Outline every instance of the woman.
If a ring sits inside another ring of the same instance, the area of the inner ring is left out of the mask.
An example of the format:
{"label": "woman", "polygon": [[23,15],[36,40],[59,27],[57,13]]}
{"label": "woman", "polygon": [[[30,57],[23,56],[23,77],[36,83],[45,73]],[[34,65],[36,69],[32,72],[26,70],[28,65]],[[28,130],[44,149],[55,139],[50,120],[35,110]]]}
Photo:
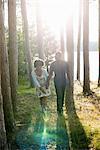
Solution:
{"label": "woman", "polygon": [[32,72],[32,76],[34,84],[36,88],[36,92],[38,97],[40,98],[40,102],[42,109],[43,113],[46,109],[47,107],[47,98],[50,94],[50,93],[49,89],[46,88],[46,84],[48,76],[48,75],[47,71],[43,68],[44,64],[44,62],[43,61],[39,59],[40,60],[36,60],[34,63],[34,68],[35,68]]}

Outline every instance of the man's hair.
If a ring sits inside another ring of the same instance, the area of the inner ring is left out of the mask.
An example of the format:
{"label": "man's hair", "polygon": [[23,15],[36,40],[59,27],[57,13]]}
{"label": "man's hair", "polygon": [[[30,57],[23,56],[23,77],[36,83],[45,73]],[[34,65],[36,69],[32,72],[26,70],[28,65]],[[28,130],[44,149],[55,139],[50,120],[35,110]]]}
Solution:
{"label": "man's hair", "polygon": [[39,59],[37,60],[35,60],[34,65],[35,68],[39,65],[43,66],[44,64],[43,60]]}

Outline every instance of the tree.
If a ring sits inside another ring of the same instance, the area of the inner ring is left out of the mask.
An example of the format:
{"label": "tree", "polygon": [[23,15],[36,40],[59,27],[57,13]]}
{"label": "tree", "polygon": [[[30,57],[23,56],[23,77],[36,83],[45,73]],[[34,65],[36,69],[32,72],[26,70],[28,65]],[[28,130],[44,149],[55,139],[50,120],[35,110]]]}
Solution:
{"label": "tree", "polygon": [[1,58],[0,57],[1,64],[1,86],[3,101],[4,116],[5,122],[5,127],[7,132],[7,136],[8,138],[8,134],[13,132],[14,128],[14,119],[12,106],[11,95],[10,83],[9,72],[8,56],[7,48],[6,50],[5,40],[4,25],[3,15],[2,11],[1,0],[0,1],[0,50]]}
{"label": "tree", "polygon": [[[6,135],[5,125],[4,120],[3,105],[3,103],[1,91],[1,65],[0,68],[0,149],[7,150],[7,146]],[[1,8],[1,3],[0,6]],[[0,14],[1,16],[1,12]],[[1,19],[0,21],[1,23]],[[1,11],[1,10],[0,9],[0,11]],[[0,52],[0,54],[1,54],[1,53]],[[1,60],[1,59],[0,58],[0,60]]]}
{"label": "tree", "polygon": [[81,22],[82,18],[81,20],[82,16],[82,1],[83,0],[79,1],[79,18],[78,23],[79,21],[78,30],[78,37],[77,50],[77,80],[81,81],[80,80],[80,52],[81,38]]}
{"label": "tree", "polygon": [[28,71],[31,87],[33,85],[31,73],[32,71],[32,64],[31,53],[29,45],[29,38],[28,23],[27,17],[26,4],[26,0],[21,0],[21,9],[23,21],[24,32],[25,38],[25,48],[26,58],[28,65]]}
{"label": "tree", "polygon": [[62,52],[63,56],[63,60],[64,58],[64,30],[65,29],[61,28],[60,33],[60,48]]}
{"label": "tree", "polygon": [[69,99],[72,100],[73,98],[73,87],[74,73],[74,47],[73,42],[74,44],[73,39],[73,16],[72,18],[73,14],[72,12],[69,12],[69,15],[67,21],[67,51],[68,63],[69,77],[69,93],[70,91],[69,97],[70,95]]}
{"label": "tree", "polygon": [[42,36],[43,38],[42,32],[43,34],[42,30],[43,32],[42,26],[42,22],[39,8],[39,0],[35,3],[37,4],[36,7],[36,17],[37,31],[37,48],[38,50],[39,58],[44,59],[44,54],[43,45],[43,41]]}
{"label": "tree", "polygon": [[17,92],[18,76],[18,51],[16,41],[16,1],[12,0],[8,0],[8,17],[9,33],[9,63],[10,77],[11,93],[11,95],[13,107],[14,115],[16,111],[16,104],[17,96]]}
{"label": "tree", "polygon": [[2,6],[3,8],[2,4],[2,0],[0,0],[0,149],[7,150],[8,148],[7,147],[6,134],[5,125],[4,116],[3,107],[3,103],[1,89],[1,52],[4,46],[3,47],[4,42],[2,36],[2,34],[3,30],[2,32],[3,28],[3,13]]}
{"label": "tree", "polygon": [[100,0],[99,1],[99,5],[98,3],[99,9],[98,8],[99,14],[99,38],[98,36],[99,40],[98,38],[99,43],[98,41],[99,47],[99,71],[98,82],[98,86],[100,86]]}
{"label": "tree", "polygon": [[90,91],[90,86],[89,71],[89,0],[84,0],[83,3],[83,54],[84,68],[84,75],[83,88],[83,92],[84,94],[88,93],[89,95]]}
{"label": "tree", "polygon": [[66,44],[67,42],[67,48],[66,46],[67,51],[67,55],[68,63],[67,67],[68,73],[69,84],[67,85],[66,92],[66,98],[65,103],[68,114],[69,114],[75,110],[74,103],[73,93],[74,81],[74,46],[73,42],[74,44],[73,39],[73,12],[69,12],[67,20],[67,34],[66,36],[67,40]]}

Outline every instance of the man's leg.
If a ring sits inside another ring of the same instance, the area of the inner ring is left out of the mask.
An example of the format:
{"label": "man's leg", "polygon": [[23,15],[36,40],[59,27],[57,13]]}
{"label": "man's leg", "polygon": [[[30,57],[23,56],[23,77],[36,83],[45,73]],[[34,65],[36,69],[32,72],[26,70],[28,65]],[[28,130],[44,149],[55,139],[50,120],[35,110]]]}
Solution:
{"label": "man's leg", "polygon": [[57,97],[57,111],[61,113],[62,111],[63,104],[64,100],[64,91],[63,87],[58,85],[59,84],[55,84],[56,93]]}
{"label": "man's leg", "polygon": [[62,101],[61,107],[63,108],[64,101],[65,89],[65,85],[63,85],[62,88],[62,98],[61,103]]}

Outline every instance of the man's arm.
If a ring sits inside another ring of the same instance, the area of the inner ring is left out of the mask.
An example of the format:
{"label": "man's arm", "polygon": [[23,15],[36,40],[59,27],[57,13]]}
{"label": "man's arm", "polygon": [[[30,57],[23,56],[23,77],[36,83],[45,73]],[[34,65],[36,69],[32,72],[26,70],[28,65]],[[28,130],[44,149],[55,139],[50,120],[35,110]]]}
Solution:
{"label": "man's arm", "polygon": [[68,62],[66,63],[67,65],[66,69],[67,67],[67,72],[66,70],[67,74],[68,80],[70,80],[69,69],[69,67]]}

